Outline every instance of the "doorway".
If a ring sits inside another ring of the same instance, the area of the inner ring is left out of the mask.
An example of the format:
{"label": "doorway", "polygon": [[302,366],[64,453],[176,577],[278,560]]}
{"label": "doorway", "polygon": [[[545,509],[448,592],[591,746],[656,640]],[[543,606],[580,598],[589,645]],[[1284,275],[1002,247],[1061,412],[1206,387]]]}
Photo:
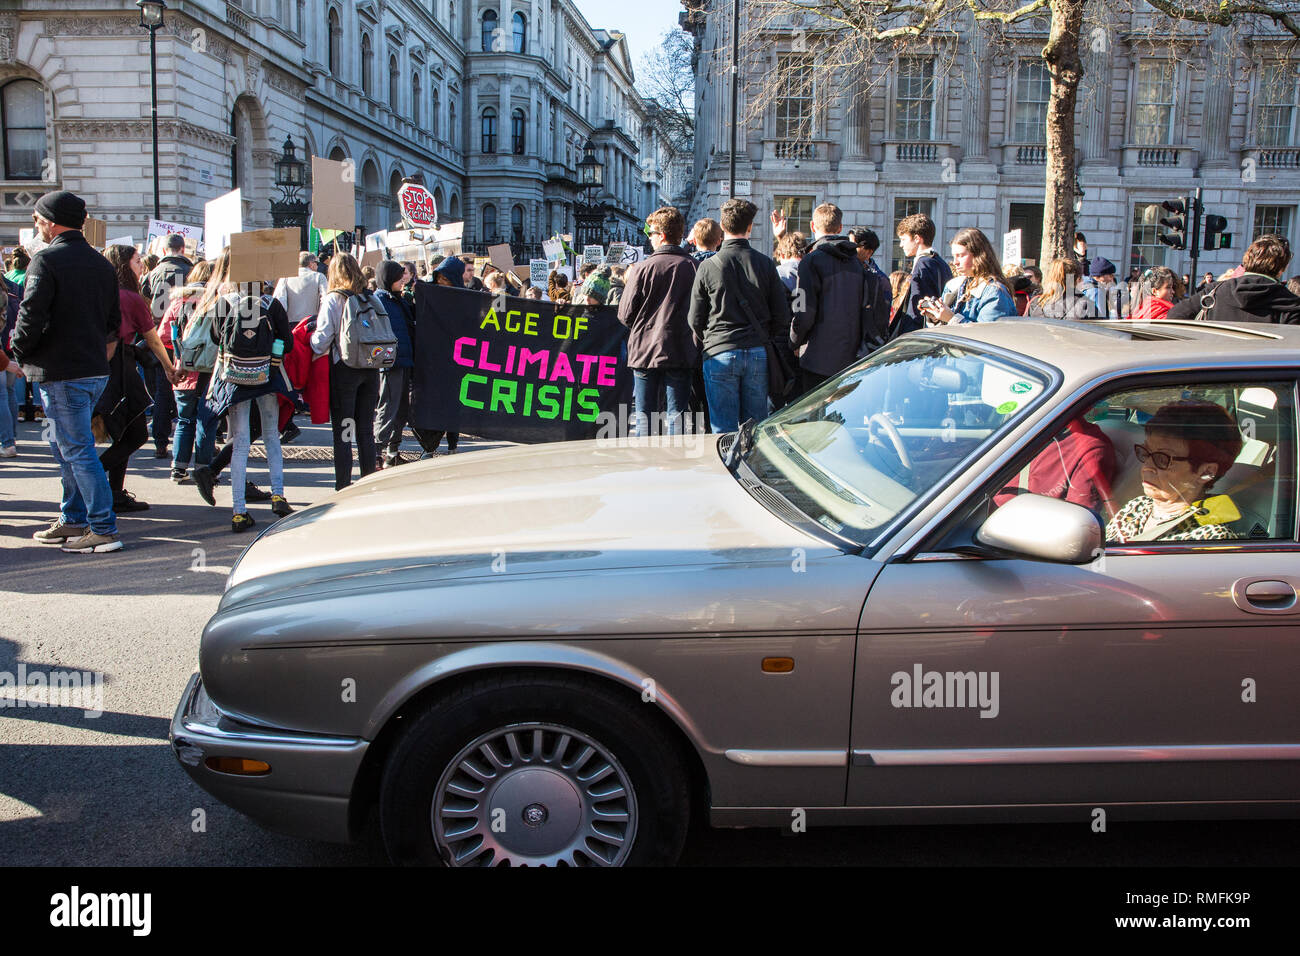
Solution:
{"label": "doorway", "polygon": [[1040,261],[1044,207],[1042,203],[1010,203],[1008,231],[1022,229],[1022,253],[1023,265],[1044,268]]}

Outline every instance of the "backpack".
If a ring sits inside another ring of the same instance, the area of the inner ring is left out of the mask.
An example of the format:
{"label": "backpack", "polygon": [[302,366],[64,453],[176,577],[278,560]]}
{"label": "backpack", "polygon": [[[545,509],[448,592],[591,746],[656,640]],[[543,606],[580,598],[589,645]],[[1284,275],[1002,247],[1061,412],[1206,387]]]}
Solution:
{"label": "backpack", "polygon": [[387,311],[373,294],[348,294],[344,307],[338,339],[338,343],[343,364],[353,369],[386,369],[393,366],[397,357],[397,341],[392,329]]}
{"label": "backpack", "polygon": [[196,304],[182,308],[182,323],[178,322],[178,330],[173,339],[173,347],[179,366],[183,371],[206,373],[214,371],[220,348],[212,333],[213,323],[217,302],[202,313],[196,313]]}
{"label": "backpack", "polygon": [[262,385],[269,381],[272,356],[272,348],[276,335],[269,316],[268,304],[264,297],[240,295],[233,293],[223,299],[229,308],[221,332],[220,350],[215,371],[217,377],[229,384],[251,386]]}

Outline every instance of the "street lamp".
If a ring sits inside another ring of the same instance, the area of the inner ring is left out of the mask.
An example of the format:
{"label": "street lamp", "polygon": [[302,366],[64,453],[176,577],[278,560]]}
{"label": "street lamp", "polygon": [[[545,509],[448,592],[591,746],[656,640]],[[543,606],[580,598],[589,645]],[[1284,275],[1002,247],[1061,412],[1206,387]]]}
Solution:
{"label": "street lamp", "polygon": [[275,183],[281,192],[281,199],[271,203],[273,225],[277,228],[298,227],[300,231],[300,248],[307,249],[308,205],[301,195],[306,179],[306,162],[297,158],[291,137],[287,135],[284,144],[282,157],[275,163]]}
{"label": "street lamp", "polygon": [[164,0],[135,0],[140,12],[140,26],[149,30],[150,36],[151,107],[152,113],[153,179],[154,203],[154,220],[161,220],[160,204],[157,73],[156,38],[157,31],[163,26],[166,7]]}
{"label": "street lamp", "polygon": [[576,164],[579,175],[579,187],[585,194],[585,202],[575,204],[575,215],[578,235],[583,238],[579,243],[599,244],[606,211],[604,204],[596,203],[595,195],[603,183],[603,164],[596,158],[594,145],[589,138],[583,148],[583,158]]}
{"label": "street lamp", "polygon": [[1074,203],[1073,208],[1076,215],[1080,214],[1083,207],[1083,200],[1085,197],[1085,193],[1081,186],[1078,177],[1078,172],[1076,168],[1074,176],[1073,188],[1074,194]]}

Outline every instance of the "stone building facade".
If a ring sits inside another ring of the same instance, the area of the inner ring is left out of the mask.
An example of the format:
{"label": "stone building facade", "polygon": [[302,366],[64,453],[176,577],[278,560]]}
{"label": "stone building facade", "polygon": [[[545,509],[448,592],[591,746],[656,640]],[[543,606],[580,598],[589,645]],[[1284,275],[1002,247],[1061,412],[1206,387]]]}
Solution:
{"label": "stone building facade", "polygon": [[[572,225],[577,159],[590,136],[605,164],[611,233],[639,230],[647,202],[661,191],[657,173],[648,182],[641,166],[640,124],[644,115],[622,34],[591,28],[570,0],[171,0],[158,40],[161,212],[164,220],[201,224],[204,203],[238,185],[243,191],[245,228],[270,226],[270,202],[279,198],[273,170],[287,136],[304,153],[354,161],[358,224],[370,231],[391,227],[398,218],[395,194],[402,178],[419,174],[436,197],[441,221],[466,221],[466,242],[539,238]],[[61,187],[84,195],[93,214],[110,222],[109,233],[142,239],[153,207],[149,40],[135,7],[120,0],[24,0],[19,10],[0,13],[0,242],[14,242],[40,193]]]}
{"label": "stone building facade", "polygon": [[[752,199],[762,209],[754,235],[770,242],[767,212],[781,206],[796,226],[806,231],[812,207],[829,200],[846,211],[845,227],[873,227],[886,245],[876,257],[880,266],[897,266],[902,256],[892,232],[903,215],[929,213],[939,227],[939,249],[962,227],[978,226],[998,245],[1004,232],[1022,228],[1026,263],[1039,260],[1044,195],[1045,121],[1050,82],[1040,54],[1047,35],[1022,28],[993,55],[987,34],[968,25],[934,55],[898,55],[871,72],[869,87],[848,90],[815,80],[808,96],[778,96],[764,111],[747,110],[761,75],[789,63],[801,23],[771,34],[760,56],[743,60],[736,179],[752,183]],[[1281,38],[1266,33],[1252,37],[1249,58],[1202,39],[1177,48],[1139,41],[1151,24],[1132,22],[1105,34],[1105,42],[1084,42],[1085,74],[1077,112],[1078,183],[1082,190],[1076,225],[1088,238],[1090,253],[1111,259],[1122,272],[1161,263],[1186,272],[1188,256],[1158,243],[1159,203],[1202,187],[1205,210],[1228,218],[1232,248],[1201,252],[1200,270],[1220,271],[1240,262],[1241,250],[1255,235],[1272,230],[1300,241],[1300,82]],[[681,21],[697,43],[697,133],[691,218],[717,215],[729,171],[730,3],[690,0]]]}

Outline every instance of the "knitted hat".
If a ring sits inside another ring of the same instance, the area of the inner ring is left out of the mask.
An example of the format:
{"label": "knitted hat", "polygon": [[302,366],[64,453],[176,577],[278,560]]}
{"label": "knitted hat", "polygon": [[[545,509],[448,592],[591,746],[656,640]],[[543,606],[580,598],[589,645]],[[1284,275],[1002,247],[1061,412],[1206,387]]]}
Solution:
{"label": "knitted hat", "polygon": [[376,270],[376,277],[379,287],[386,291],[391,291],[394,283],[401,279],[405,273],[405,269],[399,262],[392,260],[382,260]]}
{"label": "knitted hat", "polygon": [[578,293],[579,299],[589,296],[597,299],[600,304],[604,304],[610,289],[611,285],[607,270],[598,270],[590,275],[582,284]]}
{"label": "knitted hat", "polygon": [[1103,257],[1098,256],[1093,259],[1089,266],[1088,273],[1090,277],[1096,277],[1104,275],[1114,275],[1116,272],[1116,266],[1111,262]]}
{"label": "knitted hat", "polygon": [[43,195],[36,203],[35,212],[43,218],[57,225],[75,229],[82,229],[87,215],[85,201],[69,191],[55,191]]}

